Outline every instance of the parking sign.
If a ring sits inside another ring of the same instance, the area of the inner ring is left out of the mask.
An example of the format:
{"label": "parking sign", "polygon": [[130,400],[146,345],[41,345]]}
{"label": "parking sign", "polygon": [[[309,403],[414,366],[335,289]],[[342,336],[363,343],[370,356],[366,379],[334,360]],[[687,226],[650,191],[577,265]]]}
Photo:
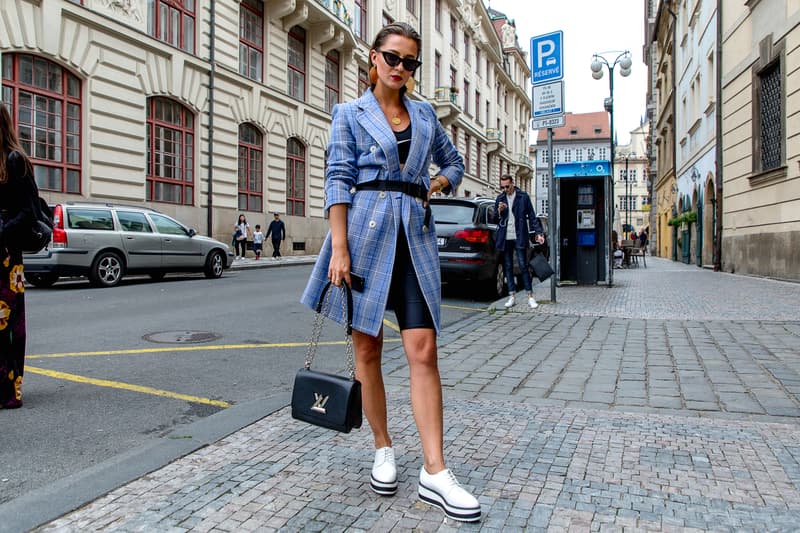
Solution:
{"label": "parking sign", "polygon": [[563,69],[563,32],[561,30],[537,36],[531,38],[530,43],[531,51],[530,55],[531,59],[531,81],[533,85],[555,81],[563,79],[564,74]]}

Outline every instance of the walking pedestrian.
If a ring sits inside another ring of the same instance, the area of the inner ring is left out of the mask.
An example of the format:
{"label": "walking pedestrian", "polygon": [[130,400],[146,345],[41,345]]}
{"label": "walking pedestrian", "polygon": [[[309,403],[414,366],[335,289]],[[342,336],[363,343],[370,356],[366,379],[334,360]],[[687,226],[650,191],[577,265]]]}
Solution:
{"label": "walking pedestrian", "polygon": [[33,202],[38,200],[38,189],[35,183],[32,164],[19,142],[8,109],[0,102],[0,408],[18,408],[22,406],[22,387],[26,341],[26,326],[22,251],[18,244],[17,235],[33,226],[35,220]]}
{"label": "walking pedestrian", "polygon": [[273,253],[272,257],[275,259],[281,257],[280,249],[281,241],[285,239],[285,224],[280,218],[279,213],[275,212],[274,215],[274,219],[270,224],[266,235],[268,239],[271,235],[273,249]]}
{"label": "walking pedestrian", "polygon": [[527,255],[530,237],[530,228],[534,231],[536,241],[540,244],[544,243],[543,228],[535,212],[529,195],[514,185],[513,176],[507,174],[500,177],[500,187],[502,191],[496,198],[494,213],[494,222],[498,224],[496,239],[496,246],[499,251],[503,252],[505,272],[509,297],[504,306],[511,309],[516,303],[516,285],[514,271],[514,256],[516,255],[523,282],[524,288],[527,292],[529,308],[535,309],[539,306],[533,295],[531,278],[528,266]]}
{"label": "walking pedestrian", "polygon": [[[421,37],[406,23],[390,23],[379,31],[369,52],[371,86],[359,99],[335,106],[333,112],[325,187],[330,229],[301,301],[313,309],[329,279],[336,285],[351,284],[351,272],[364,278],[363,292],[354,292],[353,333],[357,379],[361,382],[363,409],[372,431],[376,450],[369,483],[374,492],[388,496],[397,493],[397,469],[388,424],[385,390],[381,367],[384,310],[394,308],[409,366],[411,404],[422,447],[424,462],[419,474],[418,495],[422,501],[442,508],[448,517],[462,521],[478,521],[482,512],[478,500],[463,488],[445,464],[443,452],[443,412],[442,389],[437,360],[436,336],[440,326],[440,275],[437,242],[428,202],[430,195],[443,190],[446,194],[460,183],[464,170],[463,161],[428,102],[410,99],[407,93],[413,86],[413,74],[420,65]],[[344,322],[342,311],[333,301],[326,313],[333,320]],[[432,180],[428,171],[431,160],[440,170]]]}
{"label": "walking pedestrian", "polygon": [[264,237],[264,235],[259,224],[256,224],[255,229],[253,233],[253,251],[255,255],[255,259],[259,260],[262,252]]}
{"label": "walking pedestrian", "polygon": [[246,250],[247,236],[250,228],[247,222],[244,214],[240,214],[234,229],[234,237],[233,241],[235,252],[235,259],[245,258]]}

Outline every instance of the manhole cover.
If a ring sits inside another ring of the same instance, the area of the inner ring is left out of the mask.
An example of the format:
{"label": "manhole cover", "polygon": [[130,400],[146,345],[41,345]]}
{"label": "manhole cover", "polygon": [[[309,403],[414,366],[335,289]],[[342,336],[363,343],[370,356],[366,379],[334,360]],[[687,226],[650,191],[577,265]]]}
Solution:
{"label": "manhole cover", "polygon": [[213,332],[199,331],[189,331],[183,330],[181,331],[173,331],[157,332],[145,335],[143,338],[148,341],[158,343],[165,343],[188,344],[209,342],[220,338],[222,336]]}

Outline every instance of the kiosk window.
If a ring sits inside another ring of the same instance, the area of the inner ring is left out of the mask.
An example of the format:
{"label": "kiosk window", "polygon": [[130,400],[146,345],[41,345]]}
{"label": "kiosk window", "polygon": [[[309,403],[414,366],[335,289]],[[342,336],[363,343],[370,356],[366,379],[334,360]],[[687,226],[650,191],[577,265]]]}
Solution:
{"label": "kiosk window", "polygon": [[582,206],[590,206],[594,205],[594,190],[593,186],[589,185],[579,185],[578,190],[577,205]]}

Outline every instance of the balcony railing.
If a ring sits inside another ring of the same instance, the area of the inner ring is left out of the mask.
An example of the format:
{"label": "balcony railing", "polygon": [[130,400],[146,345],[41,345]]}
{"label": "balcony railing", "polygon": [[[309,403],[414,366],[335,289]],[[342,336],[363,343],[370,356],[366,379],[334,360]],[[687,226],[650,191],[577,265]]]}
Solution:
{"label": "balcony railing", "polygon": [[323,6],[352,30],[353,21],[351,15],[341,0],[317,0],[317,2]]}
{"label": "balcony railing", "polygon": [[446,86],[439,86],[434,89],[436,103],[437,102],[443,103],[448,102],[454,105],[458,105],[458,89],[452,87]]}
{"label": "balcony railing", "polygon": [[491,128],[487,128],[486,130],[486,134],[487,140],[492,141],[502,141],[502,133],[497,129]]}
{"label": "balcony railing", "polygon": [[519,164],[532,168],[532,162],[531,158],[523,154],[518,155],[518,160]]}

